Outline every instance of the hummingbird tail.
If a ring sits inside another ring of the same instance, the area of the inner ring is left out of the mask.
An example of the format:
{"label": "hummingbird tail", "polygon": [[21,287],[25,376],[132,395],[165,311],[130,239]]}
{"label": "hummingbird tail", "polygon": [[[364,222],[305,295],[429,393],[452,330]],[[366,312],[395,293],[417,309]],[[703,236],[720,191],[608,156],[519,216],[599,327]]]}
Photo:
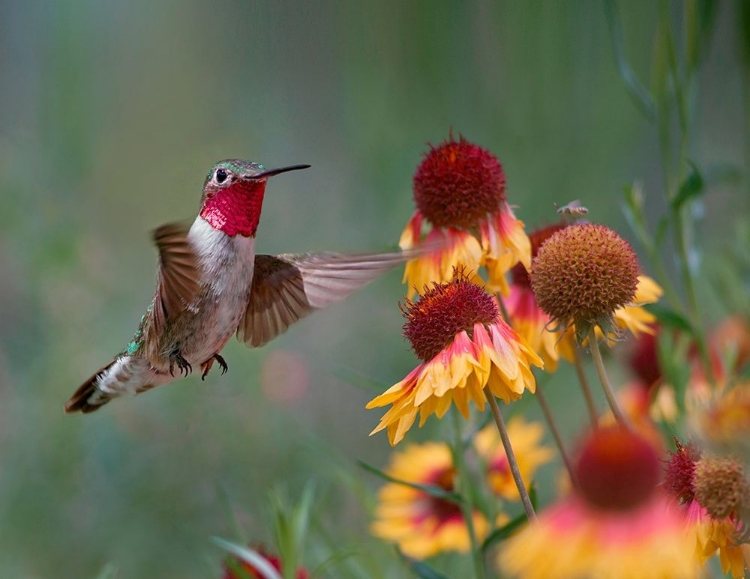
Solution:
{"label": "hummingbird tail", "polygon": [[88,413],[95,411],[117,395],[107,393],[98,388],[99,377],[112,367],[115,362],[115,359],[95,373],[78,388],[64,406],[64,411],[69,414],[77,412]]}

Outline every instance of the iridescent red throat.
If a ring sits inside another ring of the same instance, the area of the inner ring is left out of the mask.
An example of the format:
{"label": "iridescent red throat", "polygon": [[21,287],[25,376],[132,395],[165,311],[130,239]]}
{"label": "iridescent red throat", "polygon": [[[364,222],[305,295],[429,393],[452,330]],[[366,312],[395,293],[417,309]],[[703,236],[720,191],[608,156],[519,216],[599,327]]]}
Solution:
{"label": "iridescent red throat", "polygon": [[200,215],[210,226],[231,236],[241,235],[245,237],[255,236],[260,217],[266,183],[265,179],[256,181],[241,180],[226,188],[219,191],[204,202]]}

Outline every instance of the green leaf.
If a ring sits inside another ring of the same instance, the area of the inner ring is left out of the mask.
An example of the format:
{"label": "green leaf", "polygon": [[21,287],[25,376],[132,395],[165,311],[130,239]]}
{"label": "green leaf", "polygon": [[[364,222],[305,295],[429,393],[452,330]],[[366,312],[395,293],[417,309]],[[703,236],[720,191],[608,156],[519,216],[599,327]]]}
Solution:
{"label": "green leaf", "polygon": [[644,309],[656,317],[662,326],[675,329],[694,335],[694,329],[692,323],[683,315],[675,310],[668,307],[662,304],[645,304]]}
{"label": "green leaf", "polygon": [[234,555],[252,566],[266,579],[283,579],[266,558],[256,551],[247,547],[240,546],[225,540],[218,537],[211,537],[211,541],[218,546]]}
{"label": "green leaf", "polygon": [[460,505],[463,501],[463,497],[458,493],[454,491],[448,491],[439,486],[431,485],[424,485],[403,480],[393,477],[382,471],[362,461],[358,460],[358,465],[365,470],[389,482],[404,485],[424,492],[436,498],[450,501]]}
{"label": "green leaf", "polygon": [[654,239],[656,249],[661,248],[664,242],[667,233],[669,229],[669,220],[666,215],[662,215],[657,225],[656,232]]}
{"label": "green leaf", "polygon": [[118,574],[118,570],[117,566],[111,563],[107,563],[102,569],[96,576],[96,579],[115,579]]}
{"label": "green leaf", "polygon": [[528,521],[525,513],[522,513],[507,523],[503,526],[496,529],[486,538],[482,544],[481,548],[482,552],[486,551],[497,543],[501,542],[508,538],[520,527]]}
{"label": "green leaf", "polygon": [[692,172],[680,186],[678,193],[671,203],[671,207],[674,212],[678,212],[685,203],[703,194],[705,190],[705,181],[695,165],[691,161]]}
{"label": "green leaf", "polygon": [[410,569],[421,579],[448,579],[448,577],[442,574],[425,563],[424,562],[412,559],[401,554],[402,558]]}
{"label": "green leaf", "polygon": [[656,119],[656,107],[648,91],[639,80],[627,60],[625,52],[622,27],[615,0],[606,0],[604,5],[606,17],[612,41],[615,59],[619,72],[628,92],[636,105],[651,123]]}

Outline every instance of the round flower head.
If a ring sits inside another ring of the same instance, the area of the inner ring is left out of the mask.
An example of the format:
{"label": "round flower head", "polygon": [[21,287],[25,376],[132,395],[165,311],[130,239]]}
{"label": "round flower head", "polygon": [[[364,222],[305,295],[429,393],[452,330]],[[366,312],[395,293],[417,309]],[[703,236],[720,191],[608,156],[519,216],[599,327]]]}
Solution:
{"label": "round flower head", "polygon": [[[385,485],[379,490],[374,522],[371,527],[372,533],[376,536],[395,543],[405,555],[418,559],[423,559],[441,552],[450,551],[467,552],[470,547],[469,535],[460,506],[451,500],[408,485],[392,482]],[[429,443],[421,445],[408,445],[403,452],[394,454],[386,472],[397,480],[433,487],[446,492],[454,491],[454,479],[456,475],[450,450],[447,445],[439,443]],[[479,513],[475,513],[473,519],[475,532],[479,541],[485,537],[489,527],[487,522]]]}
{"label": "round flower head", "polygon": [[696,465],[694,475],[695,498],[707,511],[710,516],[716,519],[727,517],[747,507],[750,496],[750,488],[746,479],[744,466],[737,460],[729,458],[721,458],[707,457],[700,460]]}
{"label": "round flower head", "polygon": [[701,565],[718,552],[723,573],[731,572],[733,578],[740,579],[745,576],[746,563],[742,545],[742,524],[736,513],[729,510],[739,507],[746,497],[747,487],[742,467],[735,460],[702,458],[700,450],[693,444],[683,445],[675,439],[677,449],[671,456],[667,464],[664,485],[665,491],[679,501],[686,515],[687,523],[687,533],[694,546],[694,557]]}
{"label": "round flower head", "polygon": [[[472,271],[477,271],[481,265],[487,268],[489,289],[507,292],[505,273],[518,262],[530,266],[530,247],[521,222],[517,220],[505,197],[505,175],[500,162],[488,151],[461,138],[457,141],[451,137],[436,147],[432,146],[418,167],[413,180],[414,199],[417,209],[401,236],[400,245],[405,250],[425,243],[439,248],[407,263],[403,280],[412,288],[419,288],[432,282],[444,282],[451,280],[453,268],[462,264]],[[423,218],[432,227],[423,241],[422,234]]]}
{"label": "round flower head", "polygon": [[688,578],[698,576],[699,566],[688,557],[692,544],[685,530],[685,519],[658,489],[660,461],[653,445],[622,425],[597,429],[583,444],[574,468],[580,489],[566,499],[541,512],[537,525],[530,524],[508,541],[500,556],[501,568],[511,576],[538,579],[553,577],[557,579],[626,579]]}
{"label": "round flower head", "polygon": [[636,256],[629,244],[610,228],[594,224],[570,225],[556,233],[544,243],[533,262],[531,274],[532,287],[539,305],[554,322],[565,328],[574,325],[579,342],[583,340],[591,327],[600,327],[606,336],[615,331],[614,311],[633,302],[638,284],[639,267]]}
{"label": "round flower head", "polygon": [[[559,357],[558,344],[560,337],[547,329],[551,319],[538,305],[531,287],[531,281],[527,269],[520,262],[511,269],[511,281],[509,294],[505,300],[505,305],[513,327],[532,347],[542,358],[547,372],[553,372],[557,369]],[[542,244],[554,234],[568,226],[563,223],[559,223],[532,231],[529,237],[531,245],[532,259],[536,256]]]}
{"label": "round flower head", "polygon": [[421,416],[420,427],[432,413],[442,418],[453,402],[467,419],[470,399],[483,411],[486,400],[483,391],[486,386],[492,394],[507,402],[520,398],[525,389],[535,391],[535,381],[529,365],[542,366],[542,361],[518,334],[500,318],[496,301],[481,287],[473,283],[461,272],[457,272],[453,280],[442,284],[435,283],[415,302],[407,300],[402,310],[407,320],[403,330],[417,356],[423,361],[408,376],[368,404],[367,409],[392,404],[372,434],[387,427],[389,440],[393,446],[400,441],[413,423],[418,412]]}
{"label": "round flower head", "polygon": [[[508,501],[519,501],[520,497],[511,472],[507,456],[497,429],[493,423],[487,426],[477,433],[473,440],[474,446],[486,470],[486,475],[489,488],[497,495]],[[554,449],[540,445],[544,434],[543,426],[537,422],[528,423],[521,417],[514,417],[508,424],[507,429],[523,480],[528,484],[532,481],[539,467],[551,461],[555,455]]]}

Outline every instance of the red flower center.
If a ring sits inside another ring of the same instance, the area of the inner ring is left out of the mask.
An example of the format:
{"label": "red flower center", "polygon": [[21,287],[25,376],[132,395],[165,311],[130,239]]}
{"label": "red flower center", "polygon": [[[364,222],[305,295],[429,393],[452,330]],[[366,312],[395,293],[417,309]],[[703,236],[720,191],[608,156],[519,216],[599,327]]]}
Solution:
{"label": "red flower center", "polygon": [[700,449],[695,445],[691,443],[684,445],[675,439],[676,451],[672,453],[666,467],[664,486],[667,492],[682,502],[687,502],[692,501],[695,497],[694,481],[696,465],[701,456]]}
{"label": "red flower center", "polygon": [[455,142],[451,134],[448,140],[436,147],[432,147],[418,167],[413,179],[414,200],[419,210],[435,227],[449,227],[467,230],[474,228],[490,213],[496,213],[504,199],[505,185],[505,176],[501,165],[497,158],[488,151],[461,138]]}
{"label": "red flower center", "polygon": [[434,283],[432,288],[427,290],[415,303],[407,299],[402,311],[407,321],[403,327],[404,336],[410,341],[413,349],[418,357],[426,362],[432,359],[451,343],[458,333],[465,331],[473,338],[473,328],[476,323],[488,325],[496,322],[499,314],[496,302],[483,288],[471,282],[461,273],[457,273],[453,281],[441,284]]}
{"label": "red flower center", "polygon": [[618,425],[600,429],[592,434],[585,442],[578,458],[575,469],[580,488],[580,493],[592,506],[607,510],[628,510],[637,507],[647,501],[655,491],[659,481],[660,469],[660,460],[652,445],[627,428]]}

